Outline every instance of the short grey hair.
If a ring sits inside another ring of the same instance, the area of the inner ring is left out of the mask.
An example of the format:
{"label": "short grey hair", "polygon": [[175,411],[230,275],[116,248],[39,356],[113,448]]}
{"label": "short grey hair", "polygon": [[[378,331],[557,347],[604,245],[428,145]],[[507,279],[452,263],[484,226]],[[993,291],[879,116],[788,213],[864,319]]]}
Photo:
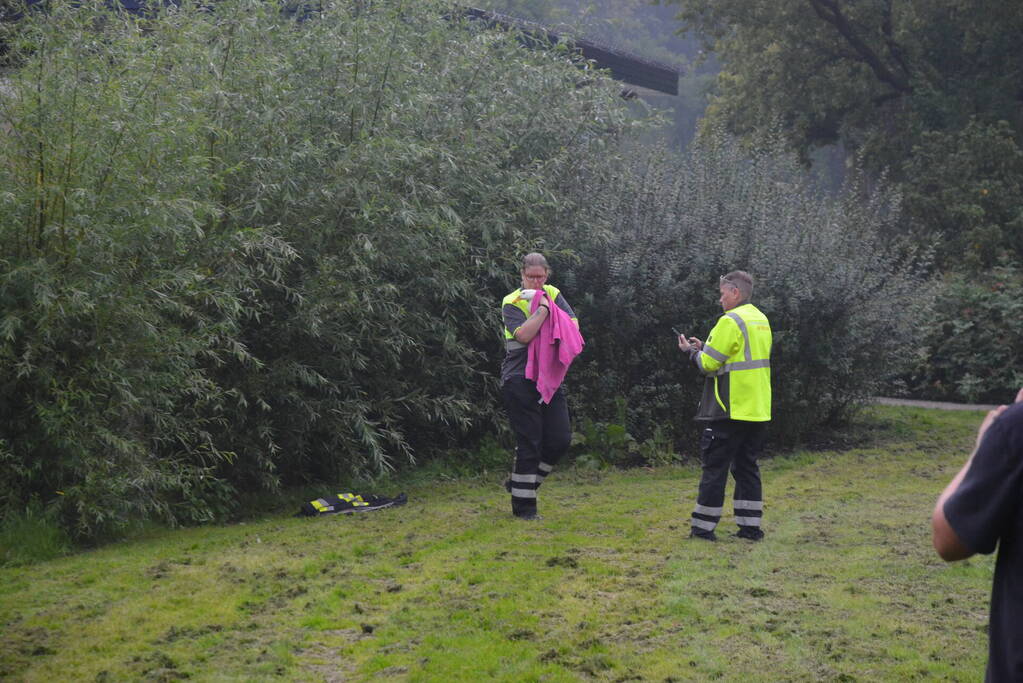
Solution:
{"label": "short grey hair", "polygon": [[749,302],[753,293],[753,279],[750,274],[745,271],[738,270],[734,270],[720,277],[720,284],[727,284],[732,286],[739,290],[741,294],[743,303]]}

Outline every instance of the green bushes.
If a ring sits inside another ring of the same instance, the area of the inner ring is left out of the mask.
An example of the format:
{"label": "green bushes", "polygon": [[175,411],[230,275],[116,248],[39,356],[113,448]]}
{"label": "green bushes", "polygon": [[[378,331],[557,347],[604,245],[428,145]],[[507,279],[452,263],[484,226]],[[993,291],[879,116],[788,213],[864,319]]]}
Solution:
{"label": "green bushes", "polygon": [[210,13],[189,4],[144,19],[109,12],[99,3],[52,4],[48,15],[33,12],[16,33],[9,58],[18,65],[0,102],[0,307],[0,436],[5,442],[0,508],[15,509],[33,494],[58,506],[65,525],[81,537],[97,536],[141,517],[193,523],[224,516],[236,491],[377,472],[457,443],[471,426],[480,434],[494,429],[492,364],[498,347],[492,303],[507,289],[515,258],[564,209],[552,188],[580,164],[590,163],[626,123],[616,89],[599,80],[579,88],[579,71],[564,54],[529,52],[512,36],[446,20],[443,5],[421,2],[341,3],[296,23],[274,3],[227,0]]}
{"label": "green bushes", "polygon": [[577,421],[597,462],[671,462],[670,443],[688,437],[700,380],[681,366],[670,326],[702,336],[716,318],[716,275],[743,266],[758,278],[757,300],[775,323],[776,433],[789,441],[876,391],[904,358],[927,303],[911,261],[881,241],[896,209],[883,189],[827,198],[813,191],[794,164],[774,146],[750,158],[721,136],[680,160],[629,149],[631,121],[613,83],[581,71],[568,51],[529,52],[511,35],[445,18],[446,5],[427,2],[343,2],[295,22],[279,5],[255,0],[224,0],[213,13],[187,5],[140,20],[93,4],[52,5],[48,15],[32,14],[12,33],[10,82],[0,99],[0,470],[0,509],[18,512],[36,498],[78,539],[102,536],[140,519],[193,524],[227,516],[241,493],[374,474],[432,458],[448,449],[497,457],[492,436],[503,428],[494,382],[501,351],[497,302],[513,286],[520,254],[539,247],[553,257],[557,281],[579,312],[588,345],[570,378]]}
{"label": "green bushes", "polygon": [[939,238],[938,258],[945,268],[958,272],[983,272],[1006,259],[1017,261],[1023,256],[1023,212],[1019,200],[1023,187],[1023,153],[1017,132],[1005,121],[986,124],[972,118],[962,129],[952,132],[925,132],[907,165],[907,176],[913,180],[906,188],[907,212]]}
{"label": "green bushes", "polygon": [[240,336],[256,288],[281,282],[281,268],[296,255],[277,235],[230,225],[216,195],[216,159],[202,153],[214,131],[190,92],[177,87],[171,48],[154,47],[133,19],[57,6],[50,21],[27,25],[14,45],[25,64],[10,76],[10,93],[3,97],[0,180],[0,260],[2,428],[8,449],[2,492],[4,508],[17,507],[28,495],[58,503],[65,524],[82,536],[102,533],[140,516],[190,522],[211,520],[231,491],[218,473],[237,458],[233,443],[223,438],[230,409],[240,398],[231,386],[216,382],[210,370],[223,364],[258,366]]}
{"label": "green bushes", "polygon": [[44,509],[38,500],[34,500],[21,510],[9,510],[0,520],[0,567],[21,565],[51,559],[68,553],[72,547],[67,533],[61,526],[55,514],[56,508]]}
{"label": "green bushes", "polygon": [[984,275],[951,274],[940,284],[934,317],[927,326],[927,335],[914,359],[915,363],[907,375],[907,385],[914,395],[937,400],[964,400],[969,402],[1002,403],[1010,402],[1023,384],[1023,373],[1020,362],[1023,357],[1023,322],[1020,315],[1023,308],[1023,279],[1015,266],[1001,266]]}
{"label": "green bushes", "polygon": [[617,202],[604,207],[606,219],[614,224],[613,239],[583,255],[573,273],[576,282],[588,284],[586,306],[579,306],[588,342],[585,361],[574,374],[587,388],[579,393],[582,413],[612,415],[614,398],[625,397],[629,408],[629,432],[638,439],[648,438],[658,426],[669,429],[675,438],[692,439],[691,417],[695,414],[702,379],[683,363],[671,326],[703,339],[721,312],[717,299],[718,276],[738,267],[750,271],[757,281],[753,301],[771,318],[775,341],[772,359],[775,419],[771,429],[777,442],[794,442],[827,421],[844,415],[867,396],[888,392],[890,383],[910,362],[930,307],[930,287],[923,287],[922,265],[911,252],[887,238],[898,215],[898,197],[882,185],[870,190],[853,184],[835,198],[819,192],[779,141],[769,141],[750,155],[724,135],[711,135],[680,160],[644,153],[636,155],[629,173],[618,174]]}

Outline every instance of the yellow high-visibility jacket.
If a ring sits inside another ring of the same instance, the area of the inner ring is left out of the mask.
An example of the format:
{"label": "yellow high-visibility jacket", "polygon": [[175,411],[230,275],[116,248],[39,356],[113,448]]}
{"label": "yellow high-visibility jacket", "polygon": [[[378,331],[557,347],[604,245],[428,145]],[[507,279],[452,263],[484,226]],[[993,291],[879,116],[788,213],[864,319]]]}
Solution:
{"label": "yellow high-visibility jacket", "polygon": [[772,334],[768,318],[752,304],[744,304],[724,313],[713,328],[702,349],[691,354],[692,361],[706,377],[704,389],[696,419],[704,421],[726,419],[742,421],[762,422],[771,420],[771,393],[770,360]]}
{"label": "yellow high-visibility jacket", "polygon": [[[511,305],[521,310],[526,319],[530,314],[531,300],[521,298],[522,289],[520,288],[505,296],[502,302],[502,310],[507,306]],[[560,294],[560,290],[556,286],[544,284],[543,289],[554,303]],[[504,336],[506,340],[514,341],[514,330],[505,325],[504,330]],[[571,316],[575,321],[575,316],[573,312],[569,311]]]}
{"label": "yellow high-visibility jacket", "polygon": [[[521,298],[522,289],[517,289],[503,298],[502,302],[502,309],[503,327],[506,352],[501,369],[501,380],[502,386],[510,377],[520,377],[524,375],[527,358],[527,345],[518,342],[514,337],[514,333],[530,316],[531,301]],[[543,288],[554,304],[566,312],[578,326],[578,320],[570,305],[557,287],[545,284]]]}

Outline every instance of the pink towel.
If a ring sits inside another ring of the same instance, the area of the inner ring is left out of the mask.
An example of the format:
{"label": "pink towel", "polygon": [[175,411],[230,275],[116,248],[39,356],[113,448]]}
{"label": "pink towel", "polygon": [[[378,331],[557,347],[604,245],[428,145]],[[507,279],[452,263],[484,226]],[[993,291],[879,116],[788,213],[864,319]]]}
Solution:
{"label": "pink towel", "polygon": [[554,303],[543,290],[538,290],[531,303],[531,313],[537,309],[541,301],[548,305],[550,314],[542,325],[538,333],[528,344],[525,377],[535,381],[543,403],[549,403],[554,394],[560,386],[572,361],[582,350],[584,343],[583,338],[572,318]]}

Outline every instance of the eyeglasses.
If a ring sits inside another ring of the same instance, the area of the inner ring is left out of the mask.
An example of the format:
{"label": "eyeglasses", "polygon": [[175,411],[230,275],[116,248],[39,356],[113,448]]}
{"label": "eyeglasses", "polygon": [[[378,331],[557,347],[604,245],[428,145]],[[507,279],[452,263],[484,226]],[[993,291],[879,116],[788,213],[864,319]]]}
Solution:
{"label": "eyeglasses", "polygon": [[719,278],[719,285],[727,285],[732,287],[738,289],[738,285],[737,285],[726,276],[722,274]]}

